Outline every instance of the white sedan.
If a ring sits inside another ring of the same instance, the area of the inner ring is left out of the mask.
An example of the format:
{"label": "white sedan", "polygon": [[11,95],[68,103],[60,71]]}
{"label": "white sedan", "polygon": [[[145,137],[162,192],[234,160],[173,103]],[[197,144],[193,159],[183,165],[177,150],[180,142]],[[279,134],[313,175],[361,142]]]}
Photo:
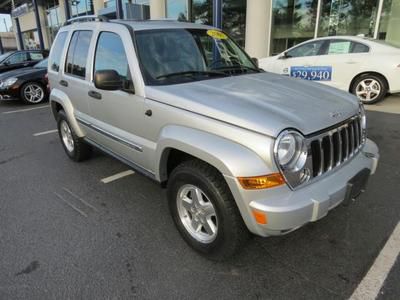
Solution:
{"label": "white sedan", "polygon": [[400,49],[378,41],[362,37],[346,36],[336,36],[313,39],[297,45],[278,55],[258,60],[260,67],[267,71],[289,76],[320,82],[355,94],[364,104],[373,104],[383,99],[387,93],[400,93]]}

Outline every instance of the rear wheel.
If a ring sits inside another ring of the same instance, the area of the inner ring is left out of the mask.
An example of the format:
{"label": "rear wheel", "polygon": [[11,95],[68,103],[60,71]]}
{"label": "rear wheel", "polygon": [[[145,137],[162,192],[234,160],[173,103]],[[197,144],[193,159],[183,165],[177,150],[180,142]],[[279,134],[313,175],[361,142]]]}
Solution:
{"label": "rear wheel", "polygon": [[38,104],[44,101],[46,97],[45,90],[43,86],[39,83],[33,82],[28,82],[23,85],[21,89],[21,99],[27,104]]}
{"label": "rear wheel", "polygon": [[352,87],[352,93],[357,96],[359,100],[366,104],[373,104],[383,100],[387,93],[388,89],[387,85],[383,77],[378,75],[370,74],[364,74],[356,78]]}
{"label": "rear wheel", "polygon": [[83,139],[78,137],[74,132],[67,119],[65,112],[62,110],[59,111],[57,120],[59,136],[62,143],[64,149],[69,158],[77,162],[83,161],[89,158],[91,154],[91,146],[84,142]]}
{"label": "rear wheel", "polygon": [[177,167],[173,171],[168,182],[168,188],[167,192],[170,210],[175,223],[182,236],[189,245],[202,254],[213,260],[225,260],[232,256],[242,245],[250,234],[245,226],[232,195],[223,177],[216,169],[201,161],[197,160],[190,160],[182,163]]}

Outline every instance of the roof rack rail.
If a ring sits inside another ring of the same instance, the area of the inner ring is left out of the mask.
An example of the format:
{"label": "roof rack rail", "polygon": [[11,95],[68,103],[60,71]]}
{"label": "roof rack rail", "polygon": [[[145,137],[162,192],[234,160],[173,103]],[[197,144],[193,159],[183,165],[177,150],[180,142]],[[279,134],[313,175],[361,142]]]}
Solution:
{"label": "roof rack rail", "polygon": [[67,25],[78,22],[88,22],[93,21],[108,22],[109,20],[107,17],[100,15],[99,16],[95,15],[87,15],[85,16],[81,16],[68,19],[64,24],[64,26]]}

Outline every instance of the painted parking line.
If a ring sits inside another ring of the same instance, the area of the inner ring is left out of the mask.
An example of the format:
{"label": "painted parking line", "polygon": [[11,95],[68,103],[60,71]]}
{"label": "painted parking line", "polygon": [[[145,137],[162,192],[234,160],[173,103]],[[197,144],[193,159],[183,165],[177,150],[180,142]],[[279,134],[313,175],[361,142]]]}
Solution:
{"label": "painted parking line", "polygon": [[394,264],[400,252],[400,222],[399,222],[383,248],[374,262],[374,263],[366,275],[360,283],[350,298],[350,300],[359,300],[370,299],[372,300],[376,298],[384,283],[386,278]]}
{"label": "painted parking line", "polygon": [[58,132],[58,130],[56,129],[52,130],[50,130],[46,131],[33,134],[34,137],[35,135],[35,137],[49,134]]}
{"label": "painted parking line", "polygon": [[21,109],[17,110],[9,111],[2,112],[2,114],[10,114],[24,112],[40,109],[49,108],[50,110],[50,106],[48,105],[43,106],[36,107],[25,109]]}
{"label": "painted parking line", "polygon": [[126,170],[128,171],[121,172],[116,174],[109,177],[108,177],[101,179],[101,183],[102,182],[106,184],[117,180],[127,176],[131,175],[135,173],[133,170]]}

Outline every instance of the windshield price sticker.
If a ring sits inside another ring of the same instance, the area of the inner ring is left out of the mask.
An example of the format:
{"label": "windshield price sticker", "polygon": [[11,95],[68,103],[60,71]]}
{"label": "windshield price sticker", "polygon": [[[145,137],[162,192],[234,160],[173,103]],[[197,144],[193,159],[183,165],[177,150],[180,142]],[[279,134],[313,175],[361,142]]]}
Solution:
{"label": "windshield price sticker", "polygon": [[208,29],[207,34],[215,39],[222,40],[227,39],[227,35],[220,31],[214,30],[209,30]]}
{"label": "windshield price sticker", "polygon": [[293,77],[316,81],[330,81],[332,78],[332,67],[330,66],[320,66],[310,67],[296,66],[292,66],[290,69],[290,76]]}

